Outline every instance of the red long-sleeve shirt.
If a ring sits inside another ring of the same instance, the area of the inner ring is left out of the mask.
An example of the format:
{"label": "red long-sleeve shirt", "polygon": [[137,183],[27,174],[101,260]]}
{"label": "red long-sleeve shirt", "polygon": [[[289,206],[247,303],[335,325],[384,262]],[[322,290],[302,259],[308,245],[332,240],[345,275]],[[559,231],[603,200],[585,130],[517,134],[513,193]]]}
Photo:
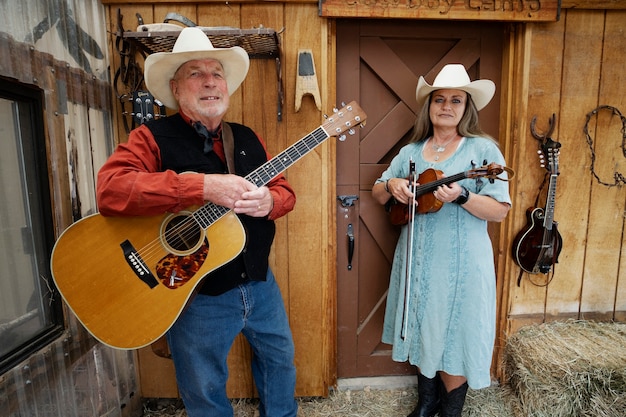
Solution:
{"label": "red long-sleeve shirt", "polygon": [[[131,131],[128,142],[120,144],[98,173],[97,190],[98,209],[102,215],[148,216],[180,211],[194,205],[203,205],[204,173],[185,173],[179,174],[171,170],[161,171],[161,162],[160,151],[150,130],[143,125]],[[273,220],[286,214],[293,209],[296,199],[294,191],[282,174],[271,180],[267,185],[273,198],[273,207],[267,218]],[[214,141],[214,151],[223,161],[225,160],[222,141]],[[258,138],[266,152],[268,160],[271,158],[262,139]]]}

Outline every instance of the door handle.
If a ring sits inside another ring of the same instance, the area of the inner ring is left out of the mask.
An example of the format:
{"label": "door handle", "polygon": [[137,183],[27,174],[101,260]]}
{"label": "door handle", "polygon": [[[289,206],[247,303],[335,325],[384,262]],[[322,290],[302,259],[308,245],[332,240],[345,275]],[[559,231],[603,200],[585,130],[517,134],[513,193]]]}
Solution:
{"label": "door handle", "polygon": [[347,269],[350,270],[352,269],[352,260],[354,252],[354,244],[355,244],[352,224],[350,223],[347,228],[347,232],[348,252],[348,264]]}
{"label": "door handle", "polygon": [[[349,223],[347,227],[347,231],[348,257],[348,262],[347,269],[352,271],[352,261],[354,253],[355,241],[353,227],[352,223]],[[348,218],[348,212],[350,208],[355,206],[355,202],[359,199],[358,195],[340,195],[336,198],[341,204],[345,213],[345,217]]]}

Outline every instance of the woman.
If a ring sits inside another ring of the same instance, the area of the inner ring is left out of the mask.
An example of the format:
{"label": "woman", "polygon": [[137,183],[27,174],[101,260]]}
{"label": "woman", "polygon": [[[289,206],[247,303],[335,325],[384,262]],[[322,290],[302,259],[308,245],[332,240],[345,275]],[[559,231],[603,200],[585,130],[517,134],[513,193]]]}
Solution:
{"label": "woman", "polygon": [[[407,226],[402,228],[394,256],[384,323],[383,342],[392,344],[394,361],[408,361],[418,367],[418,405],[408,417],[431,417],[440,412],[443,417],[460,416],[468,387],[479,389],[491,385],[490,370],[495,333],[495,274],[492,248],[487,229],[487,221],[501,222],[511,208],[507,182],[474,178],[439,186],[432,195],[443,204],[438,211],[413,216],[411,235]],[[504,166],[505,162],[496,142],[482,131],[478,122],[478,112],[488,104],[495,92],[495,84],[489,80],[471,81],[465,69],[460,63],[444,66],[431,86],[420,76],[416,92],[418,106],[421,110],[416,120],[411,143],[402,148],[373,186],[372,195],[382,205],[392,199],[408,205],[412,196],[409,186],[409,161],[413,161],[417,175],[430,167],[449,176],[479,167],[486,161]],[[412,236],[410,269],[406,264],[408,235]],[[406,271],[410,271],[407,299],[405,303]],[[408,309],[404,320],[405,304]]]}

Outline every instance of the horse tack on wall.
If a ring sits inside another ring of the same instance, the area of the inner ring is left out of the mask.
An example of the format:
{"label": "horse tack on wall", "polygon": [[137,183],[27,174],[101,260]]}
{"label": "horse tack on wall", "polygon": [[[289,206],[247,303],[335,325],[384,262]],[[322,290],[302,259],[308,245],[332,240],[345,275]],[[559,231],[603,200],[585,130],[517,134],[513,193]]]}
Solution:
{"label": "horse tack on wall", "polygon": [[516,2],[475,0],[463,1],[439,1],[435,2],[423,0],[399,0],[395,2],[391,2],[384,0],[319,0],[319,8],[321,17],[354,17],[377,18],[443,19],[448,20],[480,20],[522,22],[543,22],[558,21],[560,16],[561,0],[521,0]]}
{"label": "horse tack on wall", "polygon": [[[187,26],[197,26],[193,21],[177,13],[167,13],[163,23],[144,24],[142,16],[137,13],[138,25],[136,31],[126,31],[123,26],[121,13],[118,8],[117,23],[116,47],[120,56],[120,65],[115,74],[114,86],[116,94],[122,105],[125,126],[127,133],[137,124],[141,124],[151,118],[165,116],[165,108],[153,99],[152,95],[144,87],[142,71],[135,59],[138,55],[144,58],[150,54],[158,52],[171,52],[177,38],[183,27],[169,22],[173,20]],[[261,24],[259,28],[245,29],[230,27],[200,27],[209,38],[214,46],[220,48],[239,46],[243,48],[251,59],[276,59],[278,99],[277,104],[277,120],[282,121],[283,88],[280,61],[281,57],[279,33],[270,28],[264,28]],[[133,108],[131,112],[125,111],[125,105],[131,101]],[[131,123],[125,118],[130,115]]]}
{"label": "horse tack on wall", "polygon": [[622,139],[621,144],[622,155],[626,158],[626,119],[618,109],[612,106],[606,105],[601,105],[587,114],[584,128],[583,129],[589,149],[590,149],[591,161],[590,169],[592,174],[600,184],[609,187],[620,186],[626,184],[626,177],[621,173],[617,171],[612,172],[614,181],[612,184],[601,179],[599,174],[596,171],[596,153],[594,147],[594,141],[589,130],[589,125],[591,120],[594,116],[597,118],[600,111],[604,110],[611,112],[610,116],[616,116],[620,118]]}

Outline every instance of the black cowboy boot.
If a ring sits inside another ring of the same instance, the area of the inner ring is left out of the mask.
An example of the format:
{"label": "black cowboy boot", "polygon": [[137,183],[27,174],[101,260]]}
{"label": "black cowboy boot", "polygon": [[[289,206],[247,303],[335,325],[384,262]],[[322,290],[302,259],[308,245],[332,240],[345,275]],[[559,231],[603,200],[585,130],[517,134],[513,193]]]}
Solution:
{"label": "black cowboy boot", "polygon": [[431,379],[418,372],[418,403],[415,409],[406,417],[434,417],[440,409],[440,393],[443,385],[438,373]]}
{"label": "black cowboy boot", "polygon": [[461,417],[466,395],[468,388],[467,381],[465,383],[449,392],[446,391],[445,386],[442,385],[441,412],[441,417]]}

